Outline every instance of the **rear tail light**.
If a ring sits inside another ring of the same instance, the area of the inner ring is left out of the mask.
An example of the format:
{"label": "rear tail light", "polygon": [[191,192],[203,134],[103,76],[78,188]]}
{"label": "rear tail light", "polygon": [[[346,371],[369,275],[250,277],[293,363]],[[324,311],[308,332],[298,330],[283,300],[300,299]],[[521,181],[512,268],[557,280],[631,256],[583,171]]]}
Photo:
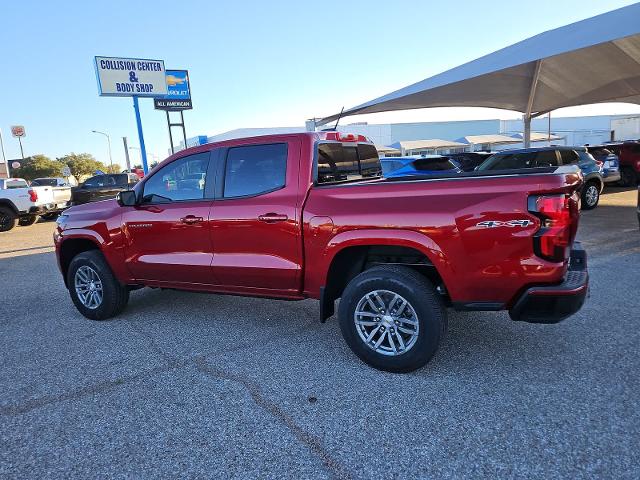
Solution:
{"label": "rear tail light", "polygon": [[35,202],[38,200],[38,196],[37,191],[33,190],[34,189],[29,189],[28,192],[30,199],[31,202]]}
{"label": "rear tail light", "polygon": [[595,160],[596,163],[599,168],[602,168],[604,163],[603,161],[599,160]]}
{"label": "rear tail light", "polygon": [[579,214],[577,193],[570,195],[542,195],[529,197],[528,210],[541,219],[541,227],[534,237],[534,252],[540,257],[547,260],[557,262],[563,261],[568,258],[570,248],[574,241],[578,226]]}

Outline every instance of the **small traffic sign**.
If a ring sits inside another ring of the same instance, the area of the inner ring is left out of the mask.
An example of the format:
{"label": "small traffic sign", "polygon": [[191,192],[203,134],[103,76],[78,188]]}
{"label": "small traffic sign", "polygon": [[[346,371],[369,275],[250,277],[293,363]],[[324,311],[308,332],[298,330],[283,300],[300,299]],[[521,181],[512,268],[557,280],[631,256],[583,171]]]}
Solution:
{"label": "small traffic sign", "polygon": [[14,138],[15,137],[25,137],[26,135],[25,127],[21,125],[13,125],[15,126],[11,126],[11,132]]}

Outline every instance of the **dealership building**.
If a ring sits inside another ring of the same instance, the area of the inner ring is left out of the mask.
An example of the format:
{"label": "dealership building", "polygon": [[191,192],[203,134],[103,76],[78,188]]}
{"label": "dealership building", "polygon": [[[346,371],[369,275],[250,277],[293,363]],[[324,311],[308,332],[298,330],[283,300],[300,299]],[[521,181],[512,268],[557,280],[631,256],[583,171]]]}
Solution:
{"label": "dealership building", "polygon": [[[363,122],[340,125],[339,130],[365,135],[375,143],[381,155],[392,156],[417,154],[450,153],[466,151],[500,150],[523,147],[522,133],[524,122],[520,119],[490,119],[484,120],[375,124]],[[536,118],[532,122],[532,146],[599,144],[605,142],[640,138],[640,115],[601,115],[597,116],[563,117],[551,117],[549,138],[549,117]],[[249,136],[303,132],[314,129],[311,121],[304,127],[241,128],[210,136],[201,135],[187,139],[187,145],[191,146]],[[183,142],[179,148],[184,148]]]}

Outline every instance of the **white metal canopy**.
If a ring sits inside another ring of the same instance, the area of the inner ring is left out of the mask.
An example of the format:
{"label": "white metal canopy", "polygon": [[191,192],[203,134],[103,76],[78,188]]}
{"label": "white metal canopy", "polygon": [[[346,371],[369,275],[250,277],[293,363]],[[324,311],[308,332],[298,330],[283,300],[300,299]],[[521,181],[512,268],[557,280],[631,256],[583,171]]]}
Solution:
{"label": "white metal canopy", "polygon": [[[528,144],[531,118],[564,107],[607,102],[623,102],[640,104],[640,3],[625,7],[540,34],[480,58],[345,111],[341,116],[389,111],[435,107],[486,107],[513,110],[523,112],[525,120],[525,140]],[[341,115],[337,114],[322,119],[318,124],[322,125],[338,119]]]}

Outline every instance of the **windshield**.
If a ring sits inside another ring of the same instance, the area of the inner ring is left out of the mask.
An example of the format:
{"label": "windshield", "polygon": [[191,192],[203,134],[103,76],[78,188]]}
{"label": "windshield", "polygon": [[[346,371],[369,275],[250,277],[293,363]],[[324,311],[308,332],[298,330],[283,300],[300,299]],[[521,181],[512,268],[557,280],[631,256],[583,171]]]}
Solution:
{"label": "windshield", "polygon": [[366,178],[375,178],[381,176],[381,166],[377,151],[373,145],[369,144],[345,144],[337,143],[322,143],[318,145],[317,166],[317,184],[323,184],[359,180]]}

